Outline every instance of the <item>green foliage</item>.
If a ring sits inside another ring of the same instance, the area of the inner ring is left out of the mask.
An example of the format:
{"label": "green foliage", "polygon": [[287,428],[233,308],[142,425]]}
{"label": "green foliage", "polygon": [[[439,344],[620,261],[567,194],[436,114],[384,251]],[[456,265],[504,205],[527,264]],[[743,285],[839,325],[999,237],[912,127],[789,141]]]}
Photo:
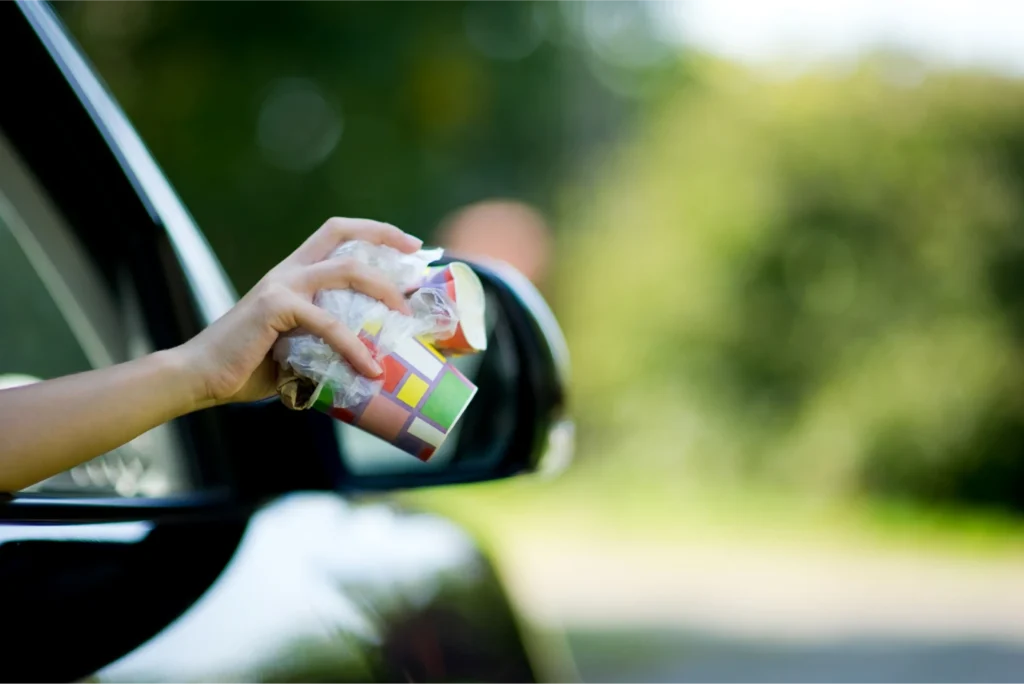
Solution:
{"label": "green foliage", "polygon": [[594,449],[630,468],[647,467],[659,477],[705,476],[766,479],[825,493],[860,492],[1024,506],[1024,425],[1021,336],[1024,200],[1024,84],[973,73],[921,73],[896,58],[879,57],[846,74],[817,73],[783,81],[709,61],[701,65],[699,83],[652,112],[636,139],[608,160],[597,182],[569,193],[559,309],[574,353],[577,406]]}
{"label": "green foliage", "polygon": [[[228,271],[243,291],[330,215],[363,216],[389,221],[428,239],[446,214],[467,203],[495,196],[512,197],[546,208],[574,156],[603,141],[629,107],[586,68],[589,52],[558,3],[509,3],[245,2],[130,2],[58,3],[59,10],[209,238]],[[600,111],[608,118],[587,125],[574,111]]]}

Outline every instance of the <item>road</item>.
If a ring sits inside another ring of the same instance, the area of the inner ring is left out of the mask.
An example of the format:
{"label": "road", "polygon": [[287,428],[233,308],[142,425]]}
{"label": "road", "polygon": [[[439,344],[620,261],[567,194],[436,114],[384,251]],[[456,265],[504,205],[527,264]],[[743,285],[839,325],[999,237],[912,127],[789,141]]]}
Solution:
{"label": "road", "polygon": [[670,548],[618,544],[602,549],[564,541],[548,545],[532,542],[501,554],[503,568],[525,613],[536,625],[565,631],[583,681],[901,681],[1019,681],[1024,679],[1024,557],[980,558],[892,551],[883,552],[784,548],[766,542],[737,545],[696,544]]}
{"label": "road", "polygon": [[842,640],[819,643],[776,643],[715,637],[691,632],[667,630],[633,630],[629,631],[569,632],[569,642],[580,678],[587,682],[748,682],[1018,682],[1024,679],[1024,648],[1018,645],[987,642],[914,642],[902,640]]}

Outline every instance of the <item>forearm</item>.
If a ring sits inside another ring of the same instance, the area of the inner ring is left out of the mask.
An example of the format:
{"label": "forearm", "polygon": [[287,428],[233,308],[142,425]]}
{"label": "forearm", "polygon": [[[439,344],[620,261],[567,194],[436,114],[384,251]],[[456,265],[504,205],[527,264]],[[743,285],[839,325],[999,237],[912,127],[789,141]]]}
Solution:
{"label": "forearm", "polygon": [[203,406],[203,388],[175,350],[158,352],[123,364],[16,388],[0,391],[0,491],[16,491],[118,447],[160,424]]}

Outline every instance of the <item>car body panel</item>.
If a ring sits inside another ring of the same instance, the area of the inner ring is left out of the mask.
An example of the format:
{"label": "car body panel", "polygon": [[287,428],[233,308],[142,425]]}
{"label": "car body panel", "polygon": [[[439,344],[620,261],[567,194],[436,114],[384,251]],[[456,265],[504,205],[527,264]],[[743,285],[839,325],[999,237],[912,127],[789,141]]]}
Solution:
{"label": "car body panel", "polygon": [[290,681],[315,679],[433,681],[480,677],[493,681],[530,681],[535,677],[525,652],[504,647],[519,642],[518,630],[490,566],[471,539],[457,525],[432,515],[404,513],[385,504],[354,505],[335,495],[312,493],[285,496],[253,515],[235,554],[209,590],[174,623],[140,648],[96,673],[99,681]]}

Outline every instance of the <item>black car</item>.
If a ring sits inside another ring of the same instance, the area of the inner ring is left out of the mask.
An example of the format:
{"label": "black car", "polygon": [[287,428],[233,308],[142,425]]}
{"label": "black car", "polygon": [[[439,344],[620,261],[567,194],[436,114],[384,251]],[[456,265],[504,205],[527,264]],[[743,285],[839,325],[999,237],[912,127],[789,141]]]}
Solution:
{"label": "black car", "polygon": [[[314,411],[289,411],[276,401],[221,407],[193,414],[144,434],[129,444],[27,490],[0,497],[0,674],[9,681],[368,681],[529,681],[573,676],[557,658],[539,658],[535,640],[516,615],[492,566],[469,535],[448,519],[402,509],[386,499],[387,490],[483,481],[564,465],[572,449],[572,425],[563,408],[568,359],[559,327],[539,295],[525,279],[498,266],[478,267],[489,301],[489,349],[463,363],[481,389],[453,438],[425,465]],[[0,386],[11,386],[115,363],[183,342],[226,311],[237,298],[219,262],[132,127],[50,8],[41,2],[0,3],[0,52],[5,66],[0,110]]]}

